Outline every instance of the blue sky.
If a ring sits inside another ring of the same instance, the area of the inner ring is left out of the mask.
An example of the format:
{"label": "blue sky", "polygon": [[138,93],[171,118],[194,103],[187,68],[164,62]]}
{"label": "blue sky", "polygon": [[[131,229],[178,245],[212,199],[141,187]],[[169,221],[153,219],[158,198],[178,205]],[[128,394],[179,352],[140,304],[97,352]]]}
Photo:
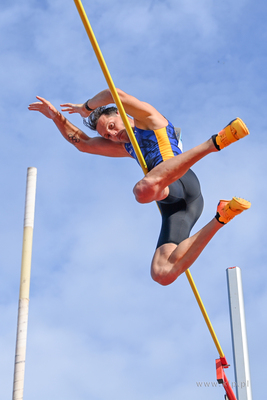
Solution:
{"label": "blue sky", "polygon": [[[208,400],[223,399],[223,387],[198,387],[197,382],[216,382],[215,361],[218,355],[185,276],[168,287],[162,287],[151,280],[149,270],[160,227],[160,217],[156,204],[140,205],[134,199],[132,188],[144,173],[132,159],[109,159],[80,153],[63,139],[51,121],[27,108],[37,95],[47,98],[57,107],[64,102],[82,103],[107,86],[73,1],[2,1],[0,17],[1,87],[0,105],[1,131],[0,159],[2,167],[1,188],[0,314],[1,318],[0,343],[0,398],[10,398],[12,391],[27,167],[34,166],[38,171],[24,398],[28,400],[54,398],[68,400],[144,399],[165,400],[201,398]],[[234,220],[219,232],[192,267],[191,271],[227,359],[233,365],[225,269],[236,265],[242,269],[253,397],[262,398],[265,391],[264,360],[267,356],[265,342],[267,293],[265,208],[266,188],[266,53],[266,2],[247,0],[216,2],[209,0],[138,0],[125,2],[101,0],[94,2],[84,0],[83,4],[116,86],[153,105],[177,126],[182,127],[184,150],[203,142],[237,116],[245,121],[251,132],[250,136],[219,153],[210,155],[193,167],[200,180],[206,206],[193,233],[214,217],[218,199],[240,196],[252,201],[251,209]],[[79,115],[68,118],[85,131]],[[230,382],[234,381],[233,366],[226,372]]]}

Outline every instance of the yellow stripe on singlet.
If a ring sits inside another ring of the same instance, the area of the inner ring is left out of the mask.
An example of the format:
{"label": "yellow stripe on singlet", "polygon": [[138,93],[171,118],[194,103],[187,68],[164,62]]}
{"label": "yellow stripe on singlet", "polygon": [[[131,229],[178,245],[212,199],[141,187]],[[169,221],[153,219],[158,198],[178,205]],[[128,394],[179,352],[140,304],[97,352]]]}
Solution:
{"label": "yellow stripe on singlet", "polygon": [[168,136],[166,127],[165,127],[155,130],[154,130],[156,138],[157,138],[159,148],[163,161],[165,161],[170,158],[174,157],[174,155],[173,151],[171,147],[170,141]]}

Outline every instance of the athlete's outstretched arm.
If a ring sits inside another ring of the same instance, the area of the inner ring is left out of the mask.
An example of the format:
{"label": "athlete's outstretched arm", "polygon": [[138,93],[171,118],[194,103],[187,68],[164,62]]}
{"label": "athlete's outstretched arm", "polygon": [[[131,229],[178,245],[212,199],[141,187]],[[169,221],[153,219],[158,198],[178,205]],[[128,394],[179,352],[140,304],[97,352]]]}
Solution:
{"label": "athlete's outstretched arm", "polygon": [[[166,120],[154,107],[149,104],[145,102],[141,101],[135,97],[128,94],[120,89],[116,89],[126,113],[133,117],[135,122],[136,126],[142,129],[158,129],[162,127],[166,126]],[[66,103],[61,105],[63,112],[75,113],[79,113],[83,117],[87,117],[90,115],[91,111],[85,108],[87,107],[93,110],[101,106],[105,106],[109,104],[115,104],[111,94],[110,89],[105,90],[100,92],[96,95],[82,104],[78,104]]]}
{"label": "athlete's outstretched arm", "polygon": [[50,102],[45,99],[41,97],[37,96],[38,102],[31,103],[28,108],[29,110],[38,111],[53,121],[61,133],[64,138],[69,142],[73,144],[78,150],[89,153],[112,157],[125,157],[129,156],[122,143],[115,143],[105,139],[101,137],[96,137],[92,138],[87,135],[63,116]]}

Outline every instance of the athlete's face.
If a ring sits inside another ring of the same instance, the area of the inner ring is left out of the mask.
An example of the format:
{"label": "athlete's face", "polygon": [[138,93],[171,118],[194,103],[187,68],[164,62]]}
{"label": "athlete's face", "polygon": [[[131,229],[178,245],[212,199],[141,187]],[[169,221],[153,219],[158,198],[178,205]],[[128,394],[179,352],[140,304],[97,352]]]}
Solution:
{"label": "athlete's face", "polygon": [[[115,114],[107,115],[102,114],[98,121],[97,126],[97,130],[100,135],[104,138],[115,142],[128,143],[130,142],[124,125],[119,113],[113,113]],[[133,122],[130,118],[129,120],[132,127],[133,127]]]}

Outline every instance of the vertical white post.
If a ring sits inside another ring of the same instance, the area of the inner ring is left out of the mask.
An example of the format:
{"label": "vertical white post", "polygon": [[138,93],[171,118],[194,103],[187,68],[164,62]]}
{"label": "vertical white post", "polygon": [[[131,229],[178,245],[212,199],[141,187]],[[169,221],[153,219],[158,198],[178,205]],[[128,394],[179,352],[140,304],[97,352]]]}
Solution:
{"label": "vertical white post", "polygon": [[32,252],[32,244],[34,220],[36,185],[37,169],[31,166],[27,171],[27,180],[25,206],[24,223],[21,270],[20,289],[18,313],[17,336],[16,343],[15,362],[13,388],[13,400],[22,400],[23,398],[24,380],[27,336],[28,318],[29,300],[30,284],[31,264]]}
{"label": "vertical white post", "polygon": [[241,272],[239,267],[227,268],[227,277],[229,301],[231,325],[234,360],[235,372],[235,382],[237,397],[238,400],[252,400],[251,383],[250,376],[249,361],[247,341],[245,317],[243,294]]}

